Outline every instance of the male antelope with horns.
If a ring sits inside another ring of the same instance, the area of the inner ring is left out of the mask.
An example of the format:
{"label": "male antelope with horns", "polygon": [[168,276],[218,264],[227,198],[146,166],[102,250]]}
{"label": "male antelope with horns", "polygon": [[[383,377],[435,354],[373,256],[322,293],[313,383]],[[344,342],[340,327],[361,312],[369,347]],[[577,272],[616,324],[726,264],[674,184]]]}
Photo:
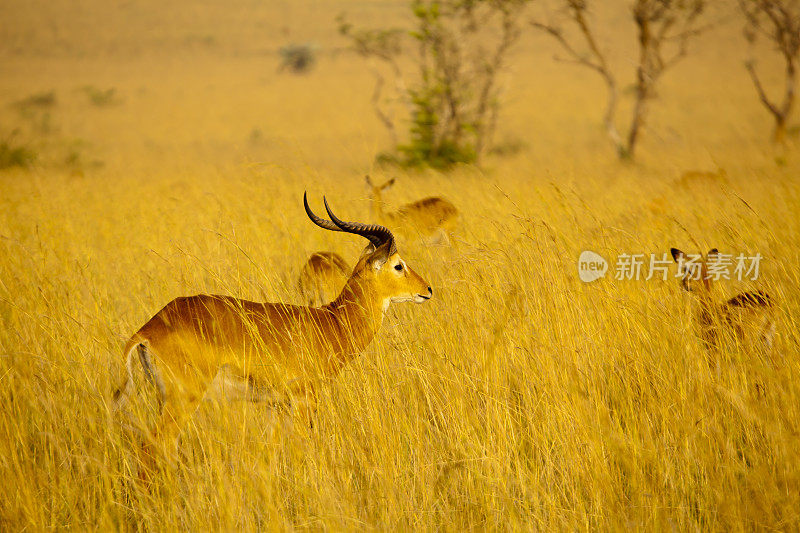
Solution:
{"label": "male antelope with horns", "polygon": [[164,451],[166,445],[177,440],[181,428],[207,394],[232,399],[247,399],[291,406],[310,416],[315,404],[314,385],[321,380],[334,375],[368,346],[380,328],[384,314],[391,302],[424,302],[432,298],[432,288],[399,257],[392,232],[384,226],[342,221],[333,214],[326,200],[324,205],[331,220],[323,219],[312,213],[304,193],[304,205],[308,217],[320,228],[359,235],[369,241],[339,296],[332,302],[319,308],[303,307],[279,303],[258,303],[228,296],[204,295],[177,298],[169,303],[134,334],[125,347],[126,375],[113,397],[117,408],[123,404],[133,385],[133,371],[141,366],[144,375],[158,390],[160,412],[158,420],[143,448],[145,462],[152,462],[153,451]]}

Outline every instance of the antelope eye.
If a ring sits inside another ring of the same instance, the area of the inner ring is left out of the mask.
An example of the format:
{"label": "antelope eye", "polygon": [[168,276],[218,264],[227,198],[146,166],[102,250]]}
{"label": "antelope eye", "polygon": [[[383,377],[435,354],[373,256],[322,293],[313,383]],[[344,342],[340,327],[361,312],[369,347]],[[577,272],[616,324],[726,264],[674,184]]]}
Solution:
{"label": "antelope eye", "polygon": [[393,268],[398,271],[402,271],[403,269],[403,265],[400,263],[399,263]]}

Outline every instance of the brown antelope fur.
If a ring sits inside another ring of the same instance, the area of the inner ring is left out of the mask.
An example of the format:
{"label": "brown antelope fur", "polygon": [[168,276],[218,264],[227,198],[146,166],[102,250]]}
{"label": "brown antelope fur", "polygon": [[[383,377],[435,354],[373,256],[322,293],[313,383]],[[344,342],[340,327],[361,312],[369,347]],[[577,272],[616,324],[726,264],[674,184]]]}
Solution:
{"label": "brown antelope fur", "polygon": [[338,254],[334,252],[323,251],[312,254],[302,268],[298,280],[298,287],[306,305],[310,307],[318,307],[327,303],[337,296],[349,277],[351,270],[346,261]]}
{"label": "brown antelope fur", "polygon": [[276,407],[288,407],[309,418],[315,407],[315,384],[336,374],[367,347],[378,332],[389,304],[395,302],[425,302],[433,296],[427,282],[409,267],[398,253],[392,233],[384,226],[341,221],[325,206],[331,220],[322,219],[312,212],[304,195],[305,208],[310,220],[324,229],[357,234],[370,240],[336,300],[319,308],[304,307],[278,303],[258,303],[229,296],[205,295],[178,298],[170,302],[139,329],[125,345],[126,372],[114,396],[117,410],[123,405],[133,383],[133,371],[140,366],[146,378],[155,385],[159,395],[160,415],[150,437],[142,446],[143,466],[155,466],[155,452],[170,454],[166,447],[176,442],[182,427],[206,395],[235,400],[265,401]]}
{"label": "brown antelope fur", "polygon": [[[718,250],[714,247],[704,258],[702,255],[694,256],[694,260],[678,249],[672,248],[671,253],[682,272],[681,285],[683,289],[692,293],[696,296],[695,318],[703,344],[712,353],[718,350],[722,339],[731,334],[739,345],[770,355],[775,332],[774,305],[769,295],[762,291],[743,292],[725,301],[718,302],[713,293],[712,276],[709,275],[709,263],[714,264],[718,259]],[[713,365],[718,364],[712,359]]]}
{"label": "brown antelope fur", "polygon": [[707,171],[691,170],[683,172],[681,176],[675,181],[675,185],[685,189],[690,189],[697,186],[718,186],[728,184],[728,176],[725,169],[718,167],[716,171]]}
{"label": "brown antelope fur", "polygon": [[411,237],[419,237],[422,241],[450,244],[452,235],[458,220],[458,209],[449,201],[440,197],[429,197],[401,206],[396,212],[385,211],[381,194],[395,183],[395,178],[391,179],[378,186],[373,183],[370,177],[366,175],[366,182],[370,189],[373,215],[378,221]]}
{"label": "brown antelope fur", "polygon": [[[673,180],[672,183],[673,189],[680,189],[695,194],[703,195],[716,192],[728,185],[729,181],[727,171],[719,166],[716,171],[689,170],[682,173],[680,177]],[[656,215],[663,215],[671,212],[671,203],[665,195],[660,195],[647,202],[646,207],[650,212]]]}

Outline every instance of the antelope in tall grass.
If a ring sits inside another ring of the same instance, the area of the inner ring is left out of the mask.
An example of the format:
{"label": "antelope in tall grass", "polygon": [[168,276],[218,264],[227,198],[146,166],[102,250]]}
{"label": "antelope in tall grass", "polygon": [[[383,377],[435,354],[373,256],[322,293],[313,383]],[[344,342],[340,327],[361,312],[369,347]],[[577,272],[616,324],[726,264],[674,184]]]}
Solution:
{"label": "antelope in tall grass", "polygon": [[347,263],[338,253],[324,251],[313,253],[302,267],[298,281],[298,287],[305,301],[309,307],[317,307],[329,302],[337,295],[347,280],[351,271]]}
{"label": "antelope in tall grass", "polygon": [[676,248],[671,248],[671,254],[678,264],[681,275],[681,287],[696,296],[695,317],[703,345],[712,353],[716,351],[725,337],[732,337],[738,345],[770,355],[776,329],[774,317],[774,303],[768,294],[760,290],[740,293],[730,299],[720,302],[716,301],[712,289],[713,276],[709,272],[709,265],[719,264],[719,251],[715,248],[709,251],[705,257],[698,255],[691,257]]}
{"label": "antelope in tall grass", "polygon": [[143,463],[152,466],[155,452],[163,452],[169,443],[176,442],[182,427],[195,411],[204,396],[211,395],[220,399],[266,401],[276,407],[290,407],[309,421],[316,404],[315,386],[323,380],[335,375],[369,345],[380,329],[385,312],[391,303],[407,302],[424,303],[432,297],[432,289],[398,254],[393,234],[386,227],[339,220],[324,201],[330,220],[322,219],[312,212],[304,195],[305,210],[312,222],[323,229],[359,235],[369,241],[338,297],[332,302],[319,308],[297,306],[280,303],[258,303],[229,296],[203,295],[177,298],[169,303],[149,320],[133,335],[124,348],[125,374],[114,396],[116,408],[120,408],[131,391],[134,371],[140,367],[146,379],[154,385],[159,399],[159,416],[151,434],[142,447]]}
{"label": "antelope in tall grass", "polygon": [[378,186],[373,183],[370,177],[366,175],[366,182],[371,191],[371,198],[373,215],[379,221],[385,225],[398,228],[411,235],[417,236],[423,240],[430,242],[442,242],[450,245],[452,233],[455,228],[458,218],[458,210],[452,203],[442,197],[428,197],[402,206],[396,211],[385,211],[381,194],[395,183],[395,178],[391,179]]}

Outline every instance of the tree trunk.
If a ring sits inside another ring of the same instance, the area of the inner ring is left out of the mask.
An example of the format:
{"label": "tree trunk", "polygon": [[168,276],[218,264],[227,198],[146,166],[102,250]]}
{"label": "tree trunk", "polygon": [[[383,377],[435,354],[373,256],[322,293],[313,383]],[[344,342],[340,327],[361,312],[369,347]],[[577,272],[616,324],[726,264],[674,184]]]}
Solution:
{"label": "tree trunk", "polygon": [[646,106],[646,101],[649,96],[650,86],[654,74],[652,70],[651,45],[652,38],[650,26],[641,0],[637,5],[634,12],[638,28],[639,52],[639,64],[637,69],[636,100],[633,112],[626,146],[618,150],[620,159],[632,159],[634,154],[640,130],[644,121]]}
{"label": "tree trunk", "polygon": [[786,138],[786,116],[776,116],[775,119],[775,127],[774,127],[772,139],[774,143],[783,143]]}
{"label": "tree trunk", "polygon": [[374,112],[379,119],[386,128],[390,136],[393,149],[398,146],[398,139],[393,120],[381,109],[381,97],[385,80],[378,67],[373,64],[372,68],[375,78],[375,84],[371,100]]}
{"label": "tree trunk", "polygon": [[603,123],[607,133],[619,153],[624,150],[623,142],[614,122],[617,106],[617,91],[615,81],[607,72],[603,76],[607,85],[608,96],[606,110],[604,114]]}
{"label": "tree trunk", "polygon": [[620,158],[625,159],[633,158],[639,134],[640,129],[644,120],[645,105],[645,98],[641,89],[637,91],[637,96],[630,127],[627,143],[619,152]]}
{"label": "tree trunk", "polygon": [[786,63],[785,70],[785,80],[786,82],[784,100],[779,113],[775,115],[776,121],[775,128],[773,134],[773,142],[778,143],[783,143],[786,138],[787,123],[792,111],[794,103],[795,95],[796,76],[794,59],[790,54],[785,54],[785,59]]}

